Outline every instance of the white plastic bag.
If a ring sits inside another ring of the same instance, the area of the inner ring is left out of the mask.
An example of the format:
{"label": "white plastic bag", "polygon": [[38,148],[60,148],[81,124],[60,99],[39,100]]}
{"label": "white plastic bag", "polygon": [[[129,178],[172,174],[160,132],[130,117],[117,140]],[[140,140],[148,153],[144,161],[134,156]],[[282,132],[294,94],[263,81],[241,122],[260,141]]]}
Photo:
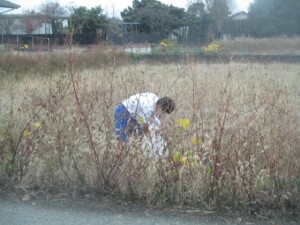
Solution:
{"label": "white plastic bag", "polygon": [[165,141],[161,134],[160,127],[160,123],[159,121],[155,121],[155,122],[150,124],[149,127],[149,133],[148,135],[144,135],[142,142],[142,149],[146,151],[150,158],[156,158],[162,155],[164,152],[167,146]]}

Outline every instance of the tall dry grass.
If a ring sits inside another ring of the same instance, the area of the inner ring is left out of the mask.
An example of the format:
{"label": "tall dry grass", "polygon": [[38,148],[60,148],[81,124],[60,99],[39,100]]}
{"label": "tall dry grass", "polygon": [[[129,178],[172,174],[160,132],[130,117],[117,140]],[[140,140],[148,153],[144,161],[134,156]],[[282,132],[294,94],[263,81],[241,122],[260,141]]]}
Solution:
{"label": "tall dry grass", "polygon": [[115,67],[128,61],[128,56],[122,51],[113,46],[103,46],[99,45],[88,48],[86,47],[74,47],[70,48],[66,47],[56,47],[50,52],[37,51],[33,52],[29,51],[15,51],[7,49],[0,51],[0,79],[7,75],[16,77],[23,76],[27,74],[36,74],[44,76],[52,76],[53,73],[67,71],[70,66],[70,54],[76,55],[71,63],[76,64],[76,69],[80,70],[88,68],[91,69],[95,69],[114,65]]}
{"label": "tall dry grass", "polygon": [[[41,72],[24,76],[2,78],[0,92],[0,188],[42,193],[47,196],[59,192],[65,192],[71,196],[90,191],[143,200],[153,203],[163,203],[168,202],[195,205],[208,208],[235,206],[267,207],[285,209],[300,208],[300,166],[299,91],[298,86],[300,77],[298,64],[209,64],[190,62],[179,64],[162,64],[152,65],[143,63],[118,66],[118,59],[100,69],[76,70],[76,55],[70,55],[67,62],[71,65],[62,71],[58,70],[46,76]],[[142,91],[150,91],[162,96],[170,96],[175,99],[177,107],[174,113],[162,119],[164,134],[168,144],[168,153],[156,159],[149,158],[136,139],[132,138],[122,149],[121,154],[117,154],[113,126],[113,114],[116,105],[128,96]],[[178,118],[188,121],[184,126],[178,122]]]}
{"label": "tall dry grass", "polygon": [[238,38],[234,40],[224,41],[220,42],[221,51],[225,53],[232,54],[245,54],[250,55],[248,54],[263,55],[300,55],[300,37],[288,38],[284,37],[264,38],[259,39],[249,38]]}

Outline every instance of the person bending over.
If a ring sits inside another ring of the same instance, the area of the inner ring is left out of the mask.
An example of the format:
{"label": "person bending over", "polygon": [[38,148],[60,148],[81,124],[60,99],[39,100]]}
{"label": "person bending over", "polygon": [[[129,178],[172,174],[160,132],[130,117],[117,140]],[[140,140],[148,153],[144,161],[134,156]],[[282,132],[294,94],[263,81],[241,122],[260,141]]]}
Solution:
{"label": "person bending over", "polygon": [[169,97],[165,97],[159,98],[156,94],[152,93],[138,93],[128,98],[116,107],[114,115],[115,127],[115,131],[116,137],[118,141],[118,148],[122,143],[127,142],[128,136],[135,134],[141,135],[141,137],[149,135],[149,124],[152,127],[160,128],[160,122],[159,117],[165,113],[170,114],[175,108],[175,104],[174,100]]}

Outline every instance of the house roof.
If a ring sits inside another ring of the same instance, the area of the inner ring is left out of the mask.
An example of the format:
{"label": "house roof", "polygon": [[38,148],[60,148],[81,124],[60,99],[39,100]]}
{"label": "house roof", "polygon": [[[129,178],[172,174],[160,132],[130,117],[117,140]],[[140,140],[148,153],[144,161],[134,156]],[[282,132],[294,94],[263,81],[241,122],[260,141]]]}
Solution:
{"label": "house roof", "polygon": [[232,19],[244,19],[248,18],[248,13],[247,13],[243,11],[236,13],[232,15],[231,16]]}
{"label": "house roof", "polygon": [[4,0],[0,0],[0,8],[6,8],[15,9],[20,8],[20,5],[15,4],[11,2]]}
{"label": "house roof", "polygon": [[[42,17],[47,17],[47,15],[41,13],[37,13],[35,14],[0,14],[0,18],[8,18],[6,17],[13,18],[22,18],[30,16],[32,18],[39,17],[37,18]],[[70,17],[68,16],[55,15],[53,16],[57,19],[67,19]]]}

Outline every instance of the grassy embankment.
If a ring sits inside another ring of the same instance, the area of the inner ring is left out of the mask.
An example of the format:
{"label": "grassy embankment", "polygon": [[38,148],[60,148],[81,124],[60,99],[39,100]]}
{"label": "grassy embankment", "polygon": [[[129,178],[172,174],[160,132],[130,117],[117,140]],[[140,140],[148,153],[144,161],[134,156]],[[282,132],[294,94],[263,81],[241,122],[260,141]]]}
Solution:
{"label": "grassy embankment", "polygon": [[[191,61],[174,64],[152,64],[127,62],[127,58],[123,53],[111,51],[107,54],[97,50],[76,54],[37,54],[29,57],[11,54],[1,55],[0,110],[0,190],[15,190],[27,193],[49,195],[65,192],[71,195],[92,191],[155,203],[167,203],[195,205],[207,208],[230,206],[239,206],[264,207],[282,209],[300,209],[300,134],[299,95],[300,69],[298,64],[271,63],[267,64],[252,63],[208,64]],[[130,140],[123,150],[120,158],[115,155],[115,140],[113,130],[113,113],[115,105],[127,96],[141,91],[152,91],[162,96],[167,95],[175,99],[177,107],[176,111],[162,120],[169,153],[156,160],[150,159],[135,140]]]}

